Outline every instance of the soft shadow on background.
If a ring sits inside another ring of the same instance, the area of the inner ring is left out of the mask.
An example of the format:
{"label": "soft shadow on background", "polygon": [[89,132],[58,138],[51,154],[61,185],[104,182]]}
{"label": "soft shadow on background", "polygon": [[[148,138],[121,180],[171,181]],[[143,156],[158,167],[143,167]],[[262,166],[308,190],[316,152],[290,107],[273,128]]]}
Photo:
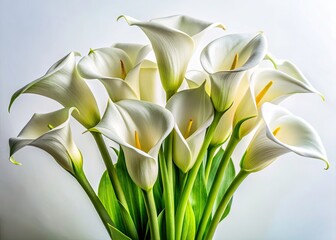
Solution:
{"label": "soft shadow on background", "polygon": [[[267,0],[245,1],[161,1],[149,0],[137,1],[125,0],[121,1],[60,0],[54,1],[32,0],[28,1],[8,0],[0,0],[0,171],[0,240],[37,239],[91,240],[108,238],[104,228],[90,203],[75,180],[55,163],[50,156],[38,149],[27,148],[16,154],[16,159],[22,162],[24,166],[15,166],[8,162],[8,138],[16,136],[34,112],[46,112],[57,109],[59,105],[52,101],[36,95],[24,95],[15,102],[9,116],[7,109],[10,97],[15,91],[31,81],[43,75],[54,62],[71,51],[78,51],[85,55],[92,48],[108,46],[115,42],[146,42],[147,40],[139,29],[129,26],[123,21],[115,22],[118,15],[125,14],[144,20],[152,18],[177,14],[185,14],[211,21],[222,21],[230,32],[252,32],[263,30],[269,41],[269,51],[279,58],[288,58],[299,66],[315,87],[325,95],[325,103],[316,95],[296,95],[284,103],[290,110],[308,121],[318,130],[325,145],[331,164],[330,170],[324,171],[324,164],[318,161],[302,158],[292,154],[286,155],[260,173],[254,174],[243,184],[235,196],[231,213],[219,227],[216,239],[253,240],[277,240],[284,239],[327,240],[336,239],[336,157],[335,146],[336,130],[335,126],[336,86],[336,5],[335,1],[293,0],[271,1]],[[82,134],[83,128],[73,121],[73,126],[77,141],[85,157],[85,170],[93,186],[97,188],[100,176],[104,169],[98,153],[89,134]],[[89,83],[97,95],[102,110],[106,107],[106,95],[103,88],[95,80]],[[220,36],[219,29],[212,34]],[[238,164],[238,156],[234,160]]]}

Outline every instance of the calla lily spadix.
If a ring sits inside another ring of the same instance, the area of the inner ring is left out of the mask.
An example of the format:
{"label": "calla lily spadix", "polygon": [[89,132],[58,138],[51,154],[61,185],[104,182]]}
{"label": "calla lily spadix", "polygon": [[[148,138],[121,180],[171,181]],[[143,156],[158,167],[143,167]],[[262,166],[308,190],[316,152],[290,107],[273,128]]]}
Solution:
{"label": "calla lily spadix", "polygon": [[125,156],[126,166],[130,176],[135,183],[142,189],[147,190],[152,188],[157,178],[158,172],[158,153],[162,142],[168,135],[174,127],[174,119],[172,115],[169,111],[158,105],[151,103],[135,100],[122,100],[116,103],[109,100],[109,103],[105,113],[100,123],[89,131],[98,131],[120,145],[124,152]]}
{"label": "calla lily spadix", "polygon": [[279,103],[289,96],[296,93],[316,93],[316,90],[308,84],[278,70],[270,69],[261,69],[255,71],[251,77],[250,87],[244,96],[236,110],[234,120],[234,124],[236,127],[239,123],[242,123],[239,128],[239,134],[238,138],[241,138],[248,134],[259,123],[261,118],[260,113],[260,109],[263,103],[268,102]]}
{"label": "calla lily spadix", "polygon": [[13,94],[10,102],[9,109],[10,109],[14,101],[23,93],[31,93],[41,95],[52,99],[60,103],[65,107],[75,107],[79,110],[73,113],[74,117],[84,126],[88,128],[95,126],[100,120],[100,116],[96,101],[90,89],[84,79],[82,79],[78,73],[76,65],[76,57],[80,54],[72,52],[58,61],[49,69],[45,75],[23,87]]}
{"label": "calla lily spadix", "polygon": [[156,57],[162,83],[163,87],[168,94],[171,95],[177,91],[182,82],[190,59],[195,49],[195,46],[206,30],[217,27],[224,28],[223,24],[217,23],[212,23],[181,15],[155,19],[147,22],[142,22],[128,16],[121,16],[118,18],[124,18],[130,26],[134,25],[140,27],[149,39]]}
{"label": "calla lily spadix", "polygon": [[168,102],[166,108],[171,111],[175,119],[175,124],[173,136],[173,159],[175,163],[183,172],[187,172],[193,167],[205,137],[206,130],[213,120],[214,114],[213,106],[209,97],[205,90],[205,83],[198,88],[186,90],[176,93]]}
{"label": "calla lily spadix", "polygon": [[258,65],[264,58],[267,52],[267,42],[264,34],[260,32],[257,34],[230,34],[215,40],[206,46],[204,50],[202,51],[200,60],[205,71],[210,75],[211,85],[211,98],[215,108],[219,112],[225,112],[233,103],[240,81],[245,73]]}
{"label": "calla lily spadix", "polygon": [[91,50],[89,54],[81,59],[78,65],[79,71],[82,76],[87,79],[98,79],[103,83],[111,99],[116,102],[125,99],[135,99],[153,102],[161,105],[165,105],[165,94],[162,88],[158,72],[157,65],[153,62],[148,60],[144,60],[150,50],[149,45],[125,44],[116,44],[111,47]]}
{"label": "calla lily spadix", "polygon": [[258,130],[250,143],[242,160],[241,165],[242,170],[249,172],[254,172],[262,170],[274,161],[278,157],[289,152],[293,152],[299,155],[306,157],[318,159],[324,161],[327,165],[326,170],[329,166],[329,163],[327,159],[326,153],[318,134],[307,122],[300,118],[291,114],[291,113],[282,107],[269,103],[264,103],[261,110],[264,123]]}
{"label": "calla lily spadix", "polygon": [[15,152],[26,146],[33,146],[41,149],[47,152],[67,171],[74,175],[75,171],[74,167],[78,169],[82,169],[82,157],[81,153],[74,142],[72,136],[69,122],[71,114],[76,108],[64,108],[54,112],[43,114],[34,114],[33,116],[16,138],[10,138],[9,140],[11,161],[16,162],[12,157]]}

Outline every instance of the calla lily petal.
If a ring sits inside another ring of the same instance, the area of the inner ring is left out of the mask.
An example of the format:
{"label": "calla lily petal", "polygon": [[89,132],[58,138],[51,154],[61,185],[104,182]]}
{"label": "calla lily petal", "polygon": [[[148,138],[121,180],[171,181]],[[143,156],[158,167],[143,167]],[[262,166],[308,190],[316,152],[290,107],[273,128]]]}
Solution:
{"label": "calla lily petal", "polygon": [[74,166],[81,169],[82,165],[82,156],[79,150],[73,140],[70,127],[69,121],[71,114],[76,108],[65,108],[57,111],[45,114],[34,114],[31,119],[16,138],[10,138],[9,142],[10,148],[10,158],[17,151],[26,146],[35,146],[49,153],[64,169],[75,175]]}
{"label": "calla lily petal", "polygon": [[214,115],[213,106],[209,97],[205,91],[203,83],[200,87],[193,89],[181,91],[172,96],[168,102],[166,108],[171,111],[175,119],[175,124],[173,138],[173,159],[176,165],[184,172],[186,172],[192,168],[204,140],[206,130],[213,120]]}
{"label": "calla lily petal", "polygon": [[240,121],[244,121],[240,127],[239,132],[239,138],[241,138],[249,133],[257,125],[260,120],[260,107],[266,102],[279,103],[291,95],[297,93],[313,93],[314,89],[302,82],[280,71],[271,69],[262,69],[254,72],[251,78],[250,88],[245,95],[237,108],[234,119],[234,125],[237,125]]}
{"label": "calla lily petal", "polygon": [[[103,48],[94,50],[87,56],[83,57],[79,64],[79,70],[83,77],[90,79],[99,79],[105,87],[111,99],[116,102],[125,99],[135,99],[153,102],[163,106],[165,103],[165,94],[161,84],[158,72],[157,65],[153,62],[143,59],[148,52],[148,44],[147,46],[131,44],[116,44],[116,48]],[[134,67],[133,63],[139,62]]]}
{"label": "calla lily petal", "polygon": [[249,87],[249,76],[250,76],[249,72],[246,72],[238,88],[237,93],[233,102],[232,106],[224,113],[219,122],[216,128],[215,132],[211,141],[211,145],[214,146],[218,146],[224,143],[230,136],[232,132],[233,128],[233,120],[238,106]]}
{"label": "calla lily petal", "polygon": [[131,178],[138,186],[145,190],[151,189],[156,181],[158,173],[158,163],[157,159],[160,146],[162,142],[172,130],[174,125],[174,121],[173,117],[169,111],[155,104],[134,100],[122,100],[116,103],[109,100],[107,109],[100,123],[95,127],[89,130],[99,132],[119,144],[123,150],[125,155],[126,165]]}
{"label": "calla lily petal", "polygon": [[324,99],[323,95],[318,91],[314,88],[314,87],[308,80],[296,65],[295,65],[291,62],[287,60],[280,59],[276,59],[269,54],[267,54],[266,59],[268,59],[274,64],[275,68],[285,74],[286,74],[295,79],[302,82],[306,87],[310,89],[311,92],[316,93],[322,97],[322,99]]}
{"label": "calla lily petal", "polygon": [[148,22],[141,22],[128,16],[120,16],[118,19],[122,17],[126,20],[129,25],[134,25],[140,27],[150,40],[154,52],[156,56],[162,84],[166,92],[170,94],[175,93],[182,83],[189,61],[193,53],[195,44],[193,37],[198,38],[207,28],[223,25],[208,23],[184,16],[176,16],[151,20]]}
{"label": "calla lily petal", "polygon": [[97,49],[91,50],[89,54],[81,59],[78,64],[78,68],[80,73],[84,78],[89,79],[114,78],[124,79],[126,75],[132,67],[132,63],[130,59],[126,53],[122,50],[117,48],[101,48]]}
{"label": "calla lily petal", "polygon": [[130,43],[117,43],[112,45],[113,48],[117,48],[123,50],[128,56],[133,66],[134,66],[140,63],[149,53],[152,50],[150,45],[146,45]]}
{"label": "calla lily petal", "polygon": [[300,118],[291,114],[291,113],[282,107],[269,103],[265,103],[262,107],[262,114],[265,124],[261,126],[255,135],[250,144],[241,163],[241,167],[244,171],[253,172],[262,170],[274,161],[279,156],[289,152],[293,152],[299,155],[306,157],[319,159],[323,161],[327,164],[327,168],[329,167],[329,163],[327,159],[325,150],[318,134],[307,122]]}
{"label": "calla lily petal", "polygon": [[11,98],[9,110],[17,97],[24,93],[33,93],[48,97],[60,103],[65,107],[76,107],[79,112],[74,112],[74,117],[83,125],[88,128],[97,124],[100,120],[100,116],[96,101],[90,89],[84,80],[79,75],[76,68],[76,59],[77,53],[71,51],[68,55],[61,59],[52,66],[44,76],[34,81],[15,92]]}
{"label": "calla lily petal", "polygon": [[208,74],[202,71],[195,70],[191,70],[191,71],[186,72],[185,78],[190,89],[199,87],[200,86],[205,82],[205,89],[208,95],[210,96],[211,90],[211,85],[210,78]]}
{"label": "calla lily petal", "polygon": [[206,72],[210,75],[211,83],[211,96],[215,109],[220,112],[225,112],[232,104],[236,94],[240,81],[244,75],[245,72],[257,66],[262,61],[266,54],[267,50],[267,43],[266,39],[262,33],[258,33],[257,35],[245,34],[233,34],[225,36],[215,40],[206,46],[201,55],[201,63]]}

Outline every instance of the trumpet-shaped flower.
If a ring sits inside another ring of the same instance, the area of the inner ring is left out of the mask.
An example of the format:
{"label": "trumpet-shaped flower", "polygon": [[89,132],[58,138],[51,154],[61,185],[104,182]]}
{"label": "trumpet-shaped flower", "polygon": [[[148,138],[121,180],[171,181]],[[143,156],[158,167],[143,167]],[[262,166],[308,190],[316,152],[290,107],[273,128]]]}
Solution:
{"label": "trumpet-shaped flower", "polygon": [[99,79],[105,87],[111,99],[116,102],[125,99],[137,99],[157,103],[164,106],[165,100],[165,94],[162,88],[156,63],[144,59],[150,50],[149,45],[127,44],[116,44],[111,47],[91,50],[89,54],[81,59],[78,65],[80,74],[87,79]]}
{"label": "trumpet-shaped flower", "polygon": [[295,78],[295,75],[289,75],[279,70],[269,69],[261,69],[256,71],[255,71],[251,77],[250,88],[244,96],[236,110],[234,120],[234,125],[241,124],[239,128],[239,139],[246,135],[259,123],[261,118],[260,113],[260,109],[263,103],[268,102],[279,103],[289,96],[296,93],[318,93],[307,80],[305,81]]}
{"label": "trumpet-shaped flower", "polygon": [[225,36],[215,40],[206,46],[204,50],[202,51],[200,60],[205,71],[210,75],[211,85],[211,98],[215,108],[219,112],[225,112],[232,105],[236,95],[239,84],[246,71],[247,71],[255,67],[262,61],[266,54],[267,48],[267,43],[266,39],[262,33],[258,33],[257,35],[245,34],[233,34]]}
{"label": "trumpet-shaped flower", "polygon": [[128,16],[120,16],[119,18],[123,17],[129,25],[139,26],[149,39],[153,48],[157,61],[163,87],[168,94],[171,95],[176,92],[184,79],[184,76],[190,59],[195,49],[195,46],[206,30],[216,27],[225,28],[221,23],[212,23],[203,21],[186,16],[180,15],[156,19],[154,19],[148,22],[142,22]]}
{"label": "trumpet-shaped flower", "polygon": [[72,52],[58,61],[49,69],[45,75],[23,87],[13,94],[10,103],[9,110],[17,97],[24,93],[29,93],[38,94],[52,99],[60,103],[65,107],[76,107],[79,112],[74,112],[74,116],[81,124],[87,128],[94,126],[99,122],[100,116],[98,108],[94,97],[86,82],[82,79],[78,73],[76,65],[76,58],[79,54]]}
{"label": "trumpet-shaped flower", "polygon": [[326,156],[325,150],[318,134],[306,121],[292,114],[282,107],[269,103],[265,103],[262,107],[262,116],[264,120],[264,124],[260,127],[251,141],[241,162],[241,168],[245,171],[250,172],[254,172],[262,170],[274,161],[278,157],[289,152],[293,152],[299,155],[306,157],[319,159],[323,161],[327,164],[327,168],[330,166]]}
{"label": "trumpet-shaped flower", "polygon": [[81,153],[74,142],[72,136],[69,121],[71,114],[75,108],[65,108],[54,112],[43,114],[34,114],[32,118],[22,130],[16,138],[10,138],[9,142],[10,148],[10,158],[13,163],[17,163],[12,156],[17,151],[26,146],[33,146],[41,149],[49,153],[64,169],[73,174],[75,174],[74,166],[78,169],[82,168],[82,157]]}
{"label": "trumpet-shaped flower", "polygon": [[124,100],[114,103],[110,100],[106,111],[100,123],[90,130],[99,132],[120,145],[124,152],[125,156],[126,166],[130,176],[135,183],[144,190],[148,190],[152,188],[157,178],[158,172],[158,162],[157,160],[159,149],[163,140],[166,138],[173,128],[174,124],[174,119],[172,115],[169,111],[158,105],[142,101],[130,100]]}
{"label": "trumpet-shaped flower", "polygon": [[193,89],[181,91],[172,96],[165,107],[171,111],[175,119],[175,124],[173,136],[173,159],[176,165],[184,172],[186,172],[192,168],[196,160],[198,154],[203,143],[207,127],[211,124],[214,116],[213,106],[210,99],[205,90],[205,84],[202,84],[200,87]]}

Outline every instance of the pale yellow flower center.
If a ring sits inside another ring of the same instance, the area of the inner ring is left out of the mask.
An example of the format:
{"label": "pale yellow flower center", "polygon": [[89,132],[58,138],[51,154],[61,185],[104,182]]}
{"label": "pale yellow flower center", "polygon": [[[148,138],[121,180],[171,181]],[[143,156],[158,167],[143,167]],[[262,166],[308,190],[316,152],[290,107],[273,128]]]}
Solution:
{"label": "pale yellow flower center", "polygon": [[48,123],[48,128],[51,130],[55,128],[53,125],[49,124]]}
{"label": "pale yellow flower center", "polygon": [[262,99],[266,94],[272,85],[273,83],[273,81],[270,81],[259,93],[256,97],[255,100],[257,105],[259,104]]}
{"label": "pale yellow flower center", "polygon": [[135,147],[139,149],[140,150],[142,150],[139,138],[138,132],[136,130],[135,132]]}
{"label": "pale yellow flower center", "polygon": [[193,122],[193,121],[194,120],[190,119],[186,130],[184,135],[185,139],[189,137],[190,135]]}
{"label": "pale yellow flower center", "polygon": [[230,70],[234,70],[237,66],[237,65],[239,58],[239,57],[238,53],[236,54],[235,55],[234,59],[230,68]]}
{"label": "pale yellow flower center", "polygon": [[122,60],[120,60],[121,70],[121,78],[124,79],[125,79],[127,74],[126,71],[125,66]]}

